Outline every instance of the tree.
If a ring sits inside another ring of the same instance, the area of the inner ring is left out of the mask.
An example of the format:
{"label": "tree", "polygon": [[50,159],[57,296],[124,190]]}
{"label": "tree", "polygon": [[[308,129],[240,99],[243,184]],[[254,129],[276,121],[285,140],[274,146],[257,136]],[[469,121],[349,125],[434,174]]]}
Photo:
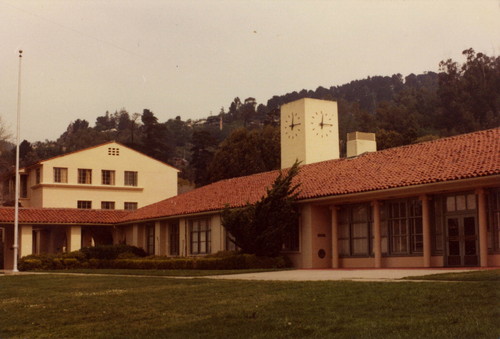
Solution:
{"label": "tree", "polygon": [[195,184],[199,187],[210,183],[209,176],[208,167],[213,157],[217,143],[215,138],[208,131],[204,130],[194,130],[192,140],[193,145],[191,149],[192,155],[192,160],[191,164],[194,169],[194,180]]}
{"label": "tree", "polygon": [[291,232],[298,222],[298,213],[293,205],[299,193],[299,184],[294,184],[293,180],[297,175],[299,171],[299,163],[296,162],[286,173],[281,171],[270,189],[267,189],[267,194],[260,200],[253,205],[248,204],[244,208],[232,210],[226,207],[222,215],[222,224],[231,235],[235,244],[245,253],[254,254],[260,256],[276,256],[280,254],[287,233]]}
{"label": "tree", "polygon": [[244,128],[240,128],[233,131],[233,133],[220,144],[218,150],[216,151],[208,169],[210,174],[210,182],[214,182],[223,179],[242,176],[272,170],[279,168],[280,160],[279,130],[277,127],[267,126],[263,130],[257,129],[250,131]]}
{"label": "tree", "polygon": [[483,129],[495,127],[500,124],[500,57],[489,57],[482,53],[477,53],[472,48],[464,50],[462,54],[466,56],[467,61],[461,65],[450,59],[441,62],[440,67],[438,96],[440,101],[440,127],[450,134],[463,133]]}

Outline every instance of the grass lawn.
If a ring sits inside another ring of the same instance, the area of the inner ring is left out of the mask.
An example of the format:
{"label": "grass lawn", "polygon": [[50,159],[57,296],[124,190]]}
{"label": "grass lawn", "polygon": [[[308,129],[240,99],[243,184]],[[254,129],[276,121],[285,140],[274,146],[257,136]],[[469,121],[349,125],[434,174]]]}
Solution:
{"label": "grass lawn", "polygon": [[166,277],[24,275],[15,276],[5,275],[0,277],[0,338],[222,338],[301,338],[305,337],[420,338],[497,338],[500,333],[499,283],[494,281],[438,282],[291,282],[223,281],[204,279],[173,279]]}
{"label": "grass lawn", "polygon": [[226,275],[247,273],[264,272],[278,271],[281,269],[249,269],[227,270],[193,270],[195,269],[187,270],[157,270],[135,269],[71,269],[69,270],[61,270],[45,271],[48,273],[71,273],[94,274],[128,275],[158,276],[168,276],[193,277],[217,275]]}
{"label": "grass lawn", "polygon": [[451,273],[445,273],[428,275],[424,276],[413,277],[403,278],[409,280],[423,280],[446,281],[493,281],[500,282],[500,269],[496,269],[494,270],[482,270],[465,272]]}

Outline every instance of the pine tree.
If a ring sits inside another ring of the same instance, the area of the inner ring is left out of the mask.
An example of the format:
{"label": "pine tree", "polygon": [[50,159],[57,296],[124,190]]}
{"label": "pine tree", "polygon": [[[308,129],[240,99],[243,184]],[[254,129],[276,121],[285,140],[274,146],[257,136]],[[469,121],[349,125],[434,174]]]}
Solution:
{"label": "pine tree", "polygon": [[293,166],[284,173],[280,171],[279,175],[275,180],[271,188],[267,188],[267,194],[259,201],[252,205],[249,204],[243,208],[234,210],[225,209],[222,216],[222,224],[231,235],[235,244],[245,253],[255,254],[259,256],[276,256],[280,254],[286,234],[292,231],[293,227],[297,226],[298,218],[298,213],[292,204],[299,194],[299,188],[300,184],[293,184],[293,180],[299,172],[299,163],[296,162]]}

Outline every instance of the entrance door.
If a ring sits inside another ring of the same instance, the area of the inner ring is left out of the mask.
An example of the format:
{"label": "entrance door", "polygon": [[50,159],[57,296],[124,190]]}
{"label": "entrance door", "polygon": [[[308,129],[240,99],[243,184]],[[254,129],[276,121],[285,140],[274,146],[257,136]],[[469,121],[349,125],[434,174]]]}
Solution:
{"label": "entrance door", "polygon": [[447,240],[446,244],[447,258],[447,266],[476,266],[479,264],[478,251],[478,246],[476,218],[472,215],[465,215],[461,216],[446,217],[446,230]]}

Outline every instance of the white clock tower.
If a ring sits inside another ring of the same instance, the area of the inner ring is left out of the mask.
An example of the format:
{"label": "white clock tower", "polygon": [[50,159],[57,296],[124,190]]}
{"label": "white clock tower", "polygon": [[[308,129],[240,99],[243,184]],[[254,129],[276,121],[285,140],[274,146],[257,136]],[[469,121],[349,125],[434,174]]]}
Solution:
{"label": "white clock tower", "polygon": [[307,164],[339,158],[339,141],[338,114],[337,103],[332,101],[304,98],[281,106],[281,126],[280,130],[281,134],[281,168],[287,168],[292,166],[297,159],[303,164]]}

